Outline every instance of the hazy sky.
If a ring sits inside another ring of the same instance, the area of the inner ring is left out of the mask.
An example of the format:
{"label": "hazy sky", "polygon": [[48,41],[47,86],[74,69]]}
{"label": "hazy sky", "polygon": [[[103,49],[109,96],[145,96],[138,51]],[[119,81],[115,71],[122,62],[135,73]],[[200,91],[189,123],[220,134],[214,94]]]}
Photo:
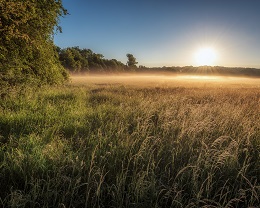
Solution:
{"label": "hazy sky", "polygon": [[64,6],[71,14],[61,19],[60,25],[63,27],[63,33],[55,36],[54,40],[56,45],[63,47],[78,46],[81,48],[88,48],[97,53],[103,54],[106,58],[110,59],[114,58],[126,63],[127,59],[125,54],[132,53],[136,58],[140,65],[151,66],[173,66],[196,65],[195,57],[198,50],[202,48],[212,48],[216,54],[214,65],[229,66],[239,66],[256,67],[260,68],[260,0],[160,0],[63,0]]}

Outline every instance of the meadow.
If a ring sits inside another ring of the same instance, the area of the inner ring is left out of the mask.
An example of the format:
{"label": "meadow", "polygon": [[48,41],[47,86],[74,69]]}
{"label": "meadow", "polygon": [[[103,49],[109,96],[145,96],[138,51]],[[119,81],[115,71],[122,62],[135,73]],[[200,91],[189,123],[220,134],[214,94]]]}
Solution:
{"label": "meadow", "polygon": [[30,87],[14,88],[1,95],[0,106],[0,207],[162,207],[226,207],[259,207],[260,201],[260,79],[221,77],[173,77],[166,75],[118,76],[97,76],[75,76],[71,78],[71,83],[63,86],[41,87],[37,89]]}

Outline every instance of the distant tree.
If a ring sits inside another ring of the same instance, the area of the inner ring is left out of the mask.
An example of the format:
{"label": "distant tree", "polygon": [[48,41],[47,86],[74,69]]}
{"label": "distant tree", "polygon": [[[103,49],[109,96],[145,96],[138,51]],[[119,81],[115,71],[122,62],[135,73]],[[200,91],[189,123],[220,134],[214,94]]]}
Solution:
{"label": "distant tree", "polygon": [[80,51],[79,47],[68,47],[68,48],[60,50],[59,55],[59,59],[64,67],[74,72],[84,71],[88,71],[89,68],[88,61],[83,55],[81,49]]}
{"label": "distant tree", "polygon": [[138,62],[137,62],[135,57],[131,54],[127,53],[129,54],[126,54],[127,58],[128,58],[127,65],[128,67],[133,68],[137,68],[136,64],[138,64]]}
{"label": "distant tree", "polygon": [[115,59],[112,59],[112,60],[116,65],[116,71],[124,71],[126,67],[126,65],[119,61]]}
{"label": "distant tree", "polygon": [[143,70],[147,69],[147,67],[143,65],[139,65],[138,69],[139,68],[140,70],[144,69]]}
{"label": "distant tree", "polygon": [[62,0],[50,0],[46,1],[26,0],[1,0],[0,3],[0,72],[0,85],[13,85],[24,82],[29,79],[36,79],[41,82],[48,83],[56,83],[63,82],[68,76],[58,59],[57,50],[53,43],[53,32],[55,28],[59,30],[58,21],[59,23],[59,17],[68,13],[62,6]]}
{"label": "distant tree", "polygon": [[111,71],[116,71],[117,69],[117,64],[113,59],[111,60],[106,59],[103,61],[106,67],[106,70]]}
{"label": "distant tree", "polygon": [[121,62],[115,59],[107,60],[109,59],[104,59],[104,63],[106,67],[106,70],[109,71],[123,71],[125,67],[125,65]]}
{"label": "distant tree", "polygon": [[101,54],[94,53],[92,50],[88,49],[81,49],[78,47],[67,47],[69,48],[62,49],[58,48],[56,49],[59,53],[59,59],[62,65],[67,69],[73,72],[92,71],[92,72],[101,71],[122,71],[125,69],[125,65],[121,62],[115,59],[110,59],[112,60],[105,59],[103,55]]}
{"label": "distant tree", "polygon": [[105,57],[101,54],[100,54],[93,53],[89,55],[88,58],[89,63],[90,67],[90,70],[93,71],[104,71],[105,67],[106,69],[103,58]]}

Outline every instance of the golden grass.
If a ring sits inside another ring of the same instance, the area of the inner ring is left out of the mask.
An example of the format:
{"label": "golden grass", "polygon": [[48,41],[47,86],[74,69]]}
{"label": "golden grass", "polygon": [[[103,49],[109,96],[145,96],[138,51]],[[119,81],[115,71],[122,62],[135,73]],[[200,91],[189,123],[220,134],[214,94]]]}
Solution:
{"label": "golden grass", "polygon": [[201,207],[258,207],[260,199],[260,84],[258,79],[211,77],[179,77],[147,75],[137,76],[102,76],[72,76],[69,86],[41,88],[38,92],[31,88],[14,91],[0,101],[0,181],[3,188],[0,191],[0,204],[4,207]]}

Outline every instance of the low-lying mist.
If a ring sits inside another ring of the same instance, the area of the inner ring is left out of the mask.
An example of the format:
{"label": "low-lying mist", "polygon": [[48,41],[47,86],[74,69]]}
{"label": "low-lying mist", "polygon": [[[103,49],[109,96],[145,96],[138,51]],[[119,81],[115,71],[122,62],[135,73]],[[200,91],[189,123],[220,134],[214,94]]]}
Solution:
{"label": "low-lying mist", "polygon": [[105,85],[117,85],[140,86],[146,87],[151,86],[161,86],[172,87],[176,86],[189,87],[242,87],[253,87],[260,88],[260,79],[256,78],[224,76],[202,75],[181,75],[159,74],[151,74],[147,73],[137,74],[129,74],[124,73],[120,74],[84,74],[77,74],[71,75],[71,84],[76,85],[86,85],[90,84]]}

